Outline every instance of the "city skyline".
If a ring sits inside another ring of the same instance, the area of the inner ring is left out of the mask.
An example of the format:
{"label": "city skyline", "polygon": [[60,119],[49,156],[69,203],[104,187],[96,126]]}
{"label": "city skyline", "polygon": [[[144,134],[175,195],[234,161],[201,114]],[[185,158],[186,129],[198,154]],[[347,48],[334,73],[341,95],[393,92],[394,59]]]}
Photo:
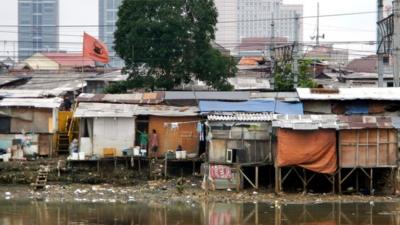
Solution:
{"label": "city skyline", "polygon": [[[359,0],[349,1],[340,0],[335,3],[325,0],[320,0],[321,15],[326,15],[340,13],[365,12],[369,13],[350,16],[326,17],[322,17],[320,21],[321,25],[321,33],[325,34],[325,39],[320,41],[337,42],[356,42],[375,41],[376,37],[375,30],[376,17],[374,12],[376,9],[376,1],[363,1]],[[60,0],[60,25],[97,25],[99,15],[98,4],[98,0],[87,0],[83,1],[73,0]],[[99,32],[98,27],[60,27],[60,49],[76,52],[81,50],[82,34],[85,31],[97,37]],[[13,56],[15,45],[17,38],[17,28],[12,27],[0,27],[0,50],[3,56]],[[1,25],[17,25],[17,0],[8,0],[2,5],[6,6],[0,9],[0,15]],[[375,49],[375,45],[355,44],[340,44],[339,47],[353,49],[352,57],[360,57],[364,55],[373,54]],[[285,0],[284,4],[304,4],[304,17],[316,16],[316,6],[317,0]],[[304,41],[311,42],[310,36],[315,35],[316,25],[316,18],[308,18],[304,20],[304,33],[303,37]],[[347,3],[345,8],[341,3]]]}

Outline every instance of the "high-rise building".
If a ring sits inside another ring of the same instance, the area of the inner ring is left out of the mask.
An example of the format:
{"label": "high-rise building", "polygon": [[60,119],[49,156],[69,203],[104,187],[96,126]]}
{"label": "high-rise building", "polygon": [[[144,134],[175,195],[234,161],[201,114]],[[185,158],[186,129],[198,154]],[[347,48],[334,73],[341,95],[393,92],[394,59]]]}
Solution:
{"label": "high-rise building", "polygon": [[18,5],[18,55],[20,61],[29,57],[38,52],[45,52],[58,51],[59,47],[59,0],[19,0]]}
{"label": "high-rise building", "polygon": [[[274,17],[275,19],[275,26],[274,36],[285,38],[290,42],[295,40],[295,16],[297,15],[301,18],[303,15],[303,5],[283,4],[281,0],[215,0],[216,6],[219,13],[216,36],[216,42],[229,49],[232,50],[240,43],[243,38],[270,38],[272,35],[272,29],[271,22]],[[303,26],[300,22],[299,33],[300,42],[302,41],[303,31]]]}
{"label": "high-rise building", "polygon": [[114,33],[116,29],[116,23],[118,19],[118,9],[121,4],[122,0],[99,0],[99,37],[107,46],[109,50],[110,54],[110,58],[111,60],[109,64],[113,67],[117,67],[119,68],[123,67],[124,63],[122,59],[117,56],[114,47]]}

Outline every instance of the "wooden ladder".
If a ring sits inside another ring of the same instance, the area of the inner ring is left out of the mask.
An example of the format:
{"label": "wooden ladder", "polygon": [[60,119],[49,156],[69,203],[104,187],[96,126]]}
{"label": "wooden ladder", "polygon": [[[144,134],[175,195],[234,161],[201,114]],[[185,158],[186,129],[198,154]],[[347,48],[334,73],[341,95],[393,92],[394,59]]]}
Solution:
{"label": "wooden ladder", "polygon": [[45,166],[41,165],[38,171],[38,176],[37,174],[36,182],[30,185],[36,190],[43,189],[44,189],[47,183],[47,181],[48,173],[50,172],[50,168],[49,166]]}

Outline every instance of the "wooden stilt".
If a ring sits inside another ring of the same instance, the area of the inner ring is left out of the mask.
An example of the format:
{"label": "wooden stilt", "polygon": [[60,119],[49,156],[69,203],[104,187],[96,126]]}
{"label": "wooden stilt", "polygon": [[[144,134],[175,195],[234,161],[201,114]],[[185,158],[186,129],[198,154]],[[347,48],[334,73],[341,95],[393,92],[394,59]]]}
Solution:
{"label": "wooden stilt", "polygon": [[341,196],[342,192],[342,183],[341,172],[341,168],[339,168],[338,171],[338,180],[339,178],[338,185],[338,191]]}
{"label": "wooden stilt", "polygon": [[256,189],[259,189],[259,168],[257,165],[255,168],[255,183]]}

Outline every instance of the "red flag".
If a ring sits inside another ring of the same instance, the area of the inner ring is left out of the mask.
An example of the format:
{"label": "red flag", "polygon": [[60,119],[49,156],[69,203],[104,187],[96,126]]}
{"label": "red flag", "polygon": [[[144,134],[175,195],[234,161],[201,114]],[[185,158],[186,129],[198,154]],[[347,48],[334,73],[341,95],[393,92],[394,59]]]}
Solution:
{"label": "red flag", "polygon": [[88,57],[94,60],[95,61],[101,62],[107,64],[109,61],[109,53],[106,45],[100,41],[86,33],[84,33],[83,48],[83,55],[84,57]]}

